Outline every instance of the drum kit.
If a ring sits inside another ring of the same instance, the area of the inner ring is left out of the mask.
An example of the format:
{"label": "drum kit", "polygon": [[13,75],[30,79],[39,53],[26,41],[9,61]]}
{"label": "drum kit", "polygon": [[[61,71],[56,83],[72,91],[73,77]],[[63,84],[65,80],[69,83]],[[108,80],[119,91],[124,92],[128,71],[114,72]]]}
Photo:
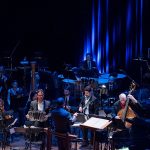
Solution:
{"label": "drum kit", "polygon": [[113,74],[108,73],[104,73],[100,75],[96,78],[83,76],[78,76],[78,74],[76,72],[74,73],[74,69],[69,69],[69,73],[74,74],[75,77],[75,79],[73,76],[73,78],[69,76],[70,77],[64,76],[62,80],[65,85],[67,84],[75,87],[73,88],[78,91],[83,92],[84,88],[85,87],[90,85],[94,90],[95,91],[97,91],[98,90],[101,95],[101,93],[104,94],[108,94],[109,89],[112,88],[113,90],[113,85],[116,80],[126,78],[126,75],[124,74],[117,73],[114,77]]}

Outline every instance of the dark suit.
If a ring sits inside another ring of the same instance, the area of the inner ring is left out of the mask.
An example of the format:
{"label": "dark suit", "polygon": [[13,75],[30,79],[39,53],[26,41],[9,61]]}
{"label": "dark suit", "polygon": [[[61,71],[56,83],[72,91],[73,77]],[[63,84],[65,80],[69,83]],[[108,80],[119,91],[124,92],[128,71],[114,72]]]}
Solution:
{"label": "dark suit", "polygon": [[80,66],[79,69],[80,67],[79,74],[81,74],[81,76],[88,77],[98,77],[99,76],[99,72],[97,68],[96,62],[92,60],[91,59],[90,63],[86,60],[82,62],[81,62]]}
{"label": "dark suit", "polygon": [[70,110],[68,110],[72,113],[74,113],[78,111],[78,108],[79,104],[78,103],[73,96],[69,96],[69,98],[67,101],[64,96],[65,102],[65,106],[70,106]]}
{"label": "dark suit", "polygon": [[[98,115],[99,111],[99,104],[98,100],[95,96],[91,96],[89,100],[89,114],[94,114]],[[85,97],[83,97],[79,105],[79,107],[80,107],[84,108],[85,106]],[[84,113],[84,112],[83,111],[83,113]]]}
{"label": "dark suit", "polygon": [[[30,107],[30,111],[38,111],[38,104],[37,100],[35,100],[31,102]],[[44,100],[43,99],[44,105],[44,110],[46,113],[47,115],[49,113],[48,110],[50,107],[50,101]]]}
{"label": "dark suit", "polygon": [[[95,96],[91,96],[89,100],[89,116],[93,114],[94,116],[94,114],[97,115],[99,114],[99,104],[98,100]],[[88,144],[88,129],[84,128],[82,129],[83,135],[83,139],[86,144]],[[81,101],[80,105],[78,106],[84,108],[86,104],[85,103],[85,96],[84,96]],[[93,143],[93,134],[94,133],[90,132],[91,133],[90,142],[92,145]],[[85,110],[83,110],[83,113],[85,113]]]}
{"label": "dark suit", "polygon": [[[49,126],[49,118],[48,120],[44,122],[34,121],[30,121],[28,122],[27,120],[26,125],[33,125],[37,127],[45,127]],[[46,112],[46,115],[50,115],[49,108],[50,110],[50,101],[44,100],[43,101],[43,106],[44,104],[43,112]],[[35,101],[31,101],[30,106],[29,112],[30,111],[38,111],[38,104],[37,100],[33,100]]]}
{"label": "dark suit", "polygon": [[[62,107],[58,107],[54,109],[51,113],[51,117],[53,126],[55,131],[59,133],[66,133],[70,132],[70,125],[73,124],[73,119],[70,113],[63,108]],[[66,141],[67,143],[66,139],[58,138],[57,138],[58,140],[58,144],[59,150],[66,150],[68,149],[67,145]]]}
{"label": "dark suit", "polygon": [[97,68],[96,62],[92,60],[90,62],[90,68],[87,60],[83,61],[81,64],[81,68],[84,70],[89,70],[93,68]]}

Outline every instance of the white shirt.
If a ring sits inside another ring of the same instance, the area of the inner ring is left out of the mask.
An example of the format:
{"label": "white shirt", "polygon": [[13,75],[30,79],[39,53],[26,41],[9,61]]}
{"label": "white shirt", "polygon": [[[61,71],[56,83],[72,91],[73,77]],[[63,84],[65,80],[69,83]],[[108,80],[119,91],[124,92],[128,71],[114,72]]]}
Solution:
{"label": "white shirt", "polygon": [[44,102],[40,103],[38,101],[38,111],[44,111]]}
{"label": "white shirt", "polygon": [[[89,113],[89,105],[85,108],[85,112],[84,112],[87,116]],[[85,95],[85,106],[87,104],[90,98],[91,97],[86,97]]]}

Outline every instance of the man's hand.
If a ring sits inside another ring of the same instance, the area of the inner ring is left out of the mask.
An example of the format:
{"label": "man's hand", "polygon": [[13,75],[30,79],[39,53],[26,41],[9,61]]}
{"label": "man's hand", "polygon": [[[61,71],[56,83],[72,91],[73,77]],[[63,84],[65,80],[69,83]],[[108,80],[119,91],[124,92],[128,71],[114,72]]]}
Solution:
{"label": "man's hand", "polygon": [[118,116],[115,116],[115,119],[122,119]]}
{"label": "man's hand", "polygon": [[126,97],[130,99],[132,99],[130,100],[134,103],[137,103],[137,100],[130,94]]}
{"label": "man's hand", "polygon": [[28,115],[27,113],[26,118],[29,119],[29,114]]}
{"label": "man's hand", "polygon": [[82,107],[79,107],[79,112],[81,112],[82,114],[83,110]]}

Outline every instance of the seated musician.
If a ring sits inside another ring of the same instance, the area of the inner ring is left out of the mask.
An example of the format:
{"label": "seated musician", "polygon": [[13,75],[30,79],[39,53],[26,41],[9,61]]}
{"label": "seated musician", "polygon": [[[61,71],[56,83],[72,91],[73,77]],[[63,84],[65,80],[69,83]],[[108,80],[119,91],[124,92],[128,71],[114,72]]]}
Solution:
{"label": "seated musician", "polygon": [[[48,121],[50,120],[48,120],[50,116],[49,108],[50,110],[50,101],[44,100],[44,91],[41,89],[40,88],[37,92],[37,100],[35,100],[31,101],[29,112],[31,111],[36,112],[36,111],[39,112],[37,111],[41,112],[46,113],[45,118],[44,120],[47,120],[45,121],[26,121],[25,125],[29,126],[42,127],[47,127],[49,126],[48,122],[49,123]],[[29,114],[26,115],[27,119],[31,120],[30,119],[30,118]]]}
{"label": "seated musician", "polygon": [[[37,99],[32,101],[31,100],[30,107],[28,114],[26,116],[29,121],[26,121],[24,127],[32,127],[32,126],[36,127],[45,128],[49,127],[49,119],[51,115],[49,111],[50,107],[50,101],[44,100],[44,91],[41,89],[39,89],[36,93]],[[41,149],[44,150],[45,148],[45,140],[46,134],[43,132],[39,132],[41,133],[36,134],[38,133],[33,134],[29,135],[30,140],[36,141],[41,140],[42,142]],[[36,119],[34,119],[35,116],[29,116],[32,114],[36,114]],[[42,121],[40,118],[37,118],[37,116],[41,117],[40,116],[44,116],[44,118],[42,117]],[[38,114],[35,113],[40,113]]]}
{"label": "seated musician", "polygon": [[64,108],[69,111],[69,112],[74,113],[78,111],[78,104],[79,106],[78,101],[76,101],[75,97],[71,95],[71,92],[69,87],[65,87],[67,88],[64,88],[64,97],[65,101]]}
{"label": "seated musician", "polygon": [[5,135],[3,136],[7,136],[5,138],[6,141],[5,141],[7,145],[9,143],[8,138],[9,140],[9,136],[10,134],[9,129],[15,126],[16,126],[16,124],[18,120],[18,118],[16,118],[13,111],[6,111],[4,107],[4,102],[0,97],[0,129],[1,131],[5,131]]}
{"label": "seated musician", "polygon": [[[146,140],[143,141],[144,137],[142,136],[145,135],[145,132],[143,132],[143,128],[139,127],[145,124],[140,122],[140,121],[143,116],[143,110],[141,104],[130,94],[126,96],[126,94],[122,93],[119,95],[119,99],[118,101],[114,103],[112,110],[112,115],[114,126],[113,124],[115,132],[116,131],[113,136],[114,138],[119,137],[124,137],[129,139],[127,140],[131,142],[132,143],[126,143],[127,144],[133,145],[134,145],[134,149],[140,148],[141,150],[143,150],[144,149],[140,147],[142,147],[146,145],[145,142]],[[127,108],[126,116],[124,116],[124,115],[126,108],[126,103],[128,99],[129,101]],[[129,140],[131,137],[132,141],[130,140]],[[138,142],[136,141],[138,138]],[[124,143],[122,143],[122,144],[126,144]],[[142,144],[143,142],[144,144],[144,145]],[[121,145],[124,146],[126,146],[125,145]],[[139,119],[139,123],[138,121]],[[118,148],[120,148],[119,146]],[[130,145],[127,145],[128,146]]]}
{"label": "seated musician", "polygon": [[[128,109],[127,114],[126,116],[128,119],[132,119],[136,117],[137,116],[141,116],[142,110],[142,108],[140,104],[133,96],[134,95],[128,94],[130,95],[126,96],[126,94],[122,93],[119,96],[119,100],[114,103],[112,110],[112,118],[118,119],[122,119],[124,111],[126,104],[127,97],[129,99],[129,103],[128,107],[129,111]],[[131,124],[127,122],[126,121],[125,127],[129,128]]]}
{"label": "seated musician", "polygon": [[[86,86],[88,87],[85,87],[84,91],[84,95],[79,106],[79,112],[84,114],[87,119],[91,116],[94,115],[98,115],[99,113],[99,102],[98,100],[93,94],[92,88],[90,86]],[[83,130],[82,128],[83,136],[83,140],[82,147],[88,146],[89,145],[88,136],[88,132],[89,130],[84,128]],[[94,133],[90,132],[91,133],[91,137],[90,144],[93,145],[93,138],[92,134]]]}
{"label": "seated musician", "polygon": [[81,76],[94,77],[98,77],[99,75],[98,69],[96,63],[92,58],[92,54],[91,53],[87,53],[86,55],[86,59],[80,63],[79,70],[79,74],[80,72]]}
{"label": "seated musician", "polygon": [[[59,97],[58,99],[57,97],[56,104],[57,106],[56,107],[53,111],[52,109],[51,116],[52,122],[54,130],[59,133],[69,133],[71,132],[70,125],[72,125],[76,120],[77,113],[75,113],[74,112],[73,117],[70,112],[68,112],[65,108],[64,110],[65,101],[63,97]],[[67,144],[68,144],[66,139],[63,139],[58,137],[57,140],[58,138],[58,146],[59,150],[66,150],[68,149]]]}
{"label": "seated musician", "polygon": [[7,100],[9,107],[10,110],[14,111],[14,112],[18,117],[18,126],[22,126],[24,123],[24,114],[23,109],[24,95],[24,91],[22,87],[20,85],[19,87],[18,81],[14,80],[13,82],[12,80],[11,86],[8,90],[7,95]]}
{"label": "seated musician", "polygon": [[15,125],[18,119],[19,118],[15,118],[13,111],[5,111],[4,105],[4,101],[0,98],[0,115],[2,120],[4,121],[5,127],[10,127]]}

